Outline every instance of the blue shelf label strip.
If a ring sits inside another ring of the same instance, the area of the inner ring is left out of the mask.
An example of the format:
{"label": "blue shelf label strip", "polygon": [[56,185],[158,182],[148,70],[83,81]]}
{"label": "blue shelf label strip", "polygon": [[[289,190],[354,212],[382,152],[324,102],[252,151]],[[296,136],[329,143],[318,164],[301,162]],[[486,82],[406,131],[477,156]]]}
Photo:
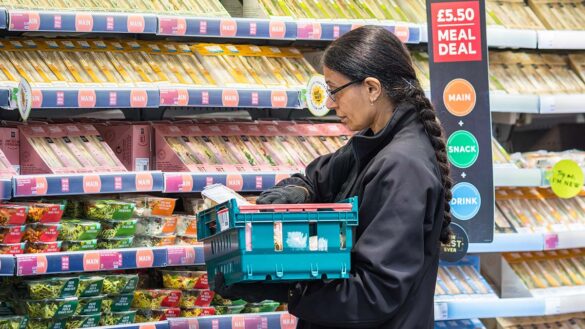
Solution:
{"label": "blue shelf label strip", "polygon": [[170,329],[188,329],[192,328],[207,329],[225,329],[248,328],[292,329],[296,328],[297,319],[285,312],[278,312],[276,313],[246,314],[226,316],[210,316],[195,318],[183,318],[169,319]]}
{"label": "blue shelf label strip", "polygon": [[16,263],[14,256],[2,255],[0,257],[0,276],[14,276]]}
{"label": "blue shelf label strip", "polygon": [[21,276],[75,272],[101,271],[143,268],[162,267],[167,265],[167,249],[144,248],[127,250],[122,249],[114,250],[100,250],[85,252],[73,252],[71,253],[63,252],[51,254],[40,254],[20,255],[16,257],[17,276]]}
{"label": "blue shelf label strip", "polygon": [[240,174],[235,173],[225,174],[195,174],[194,173],[173,173],[165,174],[165,184],[164,193],[186,193],[201,192],[206,186],[214,184],[223,184],[236,191],[241,192],[253,192],[262,191],[275,185],[280,175],[284,178],[290,176],[287,174]]}
{"label": "blue shelf label strip", "polygon": [[10,180],[0,180],[0,200],[8,200],[12,198],[12,181]]}
{"label": "blue shelf label strip", "polygon": [[96,90],[88,88],[77,90],[33,90],[33,108],[144,108],[159,107],[159,89],[119,89],[113,88],[110,90]]}
{"label": "blue shelf label strip", "polygon": [[5,8],[0,8],[0,29],[7,29],[8,25],[8,14]]}
{"label": "blue shelf label strip", "polygon": [[301,103],[299,97],[299,91],[295,90],[270,90],[260,89],[256,90],[250,89],[201,89],[195,88],[191,89],[173,88],[161,88],[160,95],[160,106],[186,106],[209,107],[227,107],[272,108],[301,108]]}
{"label": "blue shelf label strip", "polygon": [[91,194],[112,193],[143,192],[162,191],[164,183],[162,172],[137,172],[135,173],[99,174],[59,175],[19,176],[14,178],[13,188],[14,196],[18,197],[55,195],[72,195]]}
{"label": "blue shelf label strip", "polygon": [[157,34],[158,22],[156,15],[110,13],[88,12],[51,12],[33,11],[19,11],[9,12],[9,30],[14,31],[31,31],[54,32],[81,32],[85,33],[89,32],[106,33],[140,33]]}
{"label": "blue shelf label strip", "polygon": [[227,18],[223,19],[205,18],[160,17],[159,20],[159,34],[164,35],[187,36],[212,37],[274,39],[293,40],[296,38],[296,23],[291,21],[284,21],[260,19],[259,20],[249,19],[237,19]]}

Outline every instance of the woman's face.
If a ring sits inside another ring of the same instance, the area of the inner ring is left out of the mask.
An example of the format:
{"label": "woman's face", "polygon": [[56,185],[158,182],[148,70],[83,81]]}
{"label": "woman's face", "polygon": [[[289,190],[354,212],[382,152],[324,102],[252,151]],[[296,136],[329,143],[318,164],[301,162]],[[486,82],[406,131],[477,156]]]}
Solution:
{"label": "woman's face", "polygon": [[[334,100],[330,97],[327,98],[326,106],[330,109],[335,111],[337,116],[342,120],[340,121],[353,131],[357,131],[371,127],[374,121],[376,113],[375,107],[371,105],[367,86],[362,82],[357,82],[346,87],[333,95]],[[326,82],[328,86],[329,90],[334,90],[352,81],[349,78],[338,72],[332,70],[324,65],[323,71]]]}

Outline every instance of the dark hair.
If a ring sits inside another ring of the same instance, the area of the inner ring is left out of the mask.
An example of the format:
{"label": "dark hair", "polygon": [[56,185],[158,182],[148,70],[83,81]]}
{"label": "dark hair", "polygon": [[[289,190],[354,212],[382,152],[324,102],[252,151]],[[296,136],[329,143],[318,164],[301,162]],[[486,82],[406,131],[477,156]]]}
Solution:
{"label": "dark hair", "polygon": [[362,80],[368,77],[374,77],[380,81],[385,92],[395,106],[405,102],[413,104],[435,151],[436,159],[440,169],[445,198],[444,203],[444,218],[440,235],[440,241],[447,244],[450,240],[450,232],[449,225],[451,221],[450,204],[452,197],[451,189],[453,182],[449,175],[450,169],[447,158],[444,132],[431,103],[424,93],[415,73],[409,51],[397,37],[383,27],[375,26],[363,26],[344,35],[335,41],[326,49],[322,59],[322,64],[332,70],[340,73],[352,80]]}

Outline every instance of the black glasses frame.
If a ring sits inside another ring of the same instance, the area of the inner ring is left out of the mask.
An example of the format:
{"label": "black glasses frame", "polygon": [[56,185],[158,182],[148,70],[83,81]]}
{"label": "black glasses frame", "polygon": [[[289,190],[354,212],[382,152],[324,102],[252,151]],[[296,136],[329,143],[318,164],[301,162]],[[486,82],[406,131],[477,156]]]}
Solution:
{"label": "black glasses frame", "polygon": [[348,87],[356,83],[359,83],[363,81],[365,79],[358,79],[349,82],[333,90],[328,90],[327,88],[327,93],[331,100],[336,101],[335,98],[335,94]]}

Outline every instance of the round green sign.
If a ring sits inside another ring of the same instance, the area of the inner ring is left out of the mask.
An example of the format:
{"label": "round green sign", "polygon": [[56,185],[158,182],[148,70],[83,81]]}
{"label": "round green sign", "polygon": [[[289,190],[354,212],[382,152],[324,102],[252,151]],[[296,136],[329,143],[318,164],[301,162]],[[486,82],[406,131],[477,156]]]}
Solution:
{"label": "round green sign", "polygon": [[583,190],[584,180],[584,175],[583,171],[575,161],[569,160],[561,160],[555,164],[552,170],[552,177],[549,179],[551,187],[554,193],[561,198],[571,198],[576,196]]}
{"label": "round green sign", "polygon": [[467,168],[473,165],[476,161],[479,155],[479,147],[478,142],[474,135],[467,131],[460,130],[455,132],[448,138],[447,145],[447,153],[449,161],[455,166],[459,168]]}

